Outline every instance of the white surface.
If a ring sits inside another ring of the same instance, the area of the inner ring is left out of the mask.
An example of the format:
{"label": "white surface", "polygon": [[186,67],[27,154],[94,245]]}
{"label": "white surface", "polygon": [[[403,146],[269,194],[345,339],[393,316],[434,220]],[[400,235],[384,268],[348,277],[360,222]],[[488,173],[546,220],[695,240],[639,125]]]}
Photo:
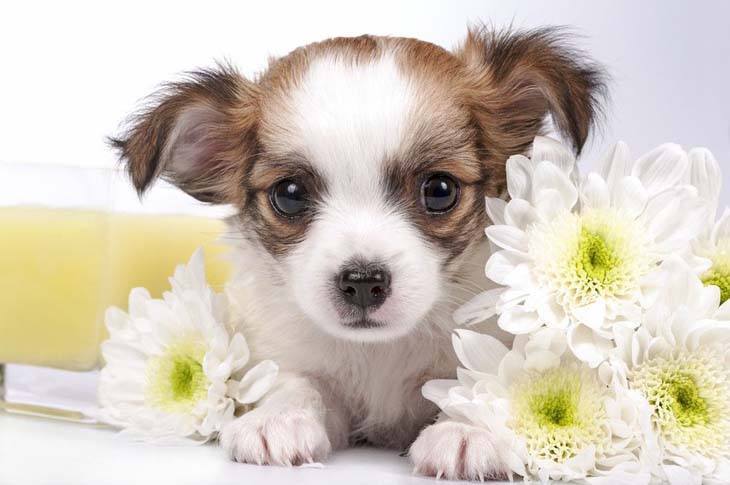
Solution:
{"label": "white surface", "polygon": [[[339,484],[390,484],[435,485],[434,480],[412,475],[410,462],[395,451],[360,448],[335,453],[321,468],[299,468],[261,467],[230,462],[218,446],[162,446],[131,442],[109,429],[42,419],[10,415],[0,412],[0,485],[115,485],[156,485],[255,484],[278,485]],[[98,372],[79,373],[25,366],[8,366],[7,380],[9,401],[43,404],[82,410],[90,414],[95,412],[95,392]],[[453,482],[438,481],[439,485]]]}
{"label": "white surface", "polygon": [[[571,0],[505,2],[497,0],[429,0],[352,2],[313,0],[302,2],[227,2],[215,0],[207,2],[129,0],[112,2],[6,2],[0,10],[0,62],[3,74],[0,79],[0,161],[22,161],[111,165],[115,158],[103,141],[136,106],[162,82],[172,79],[180,72],[212,64],[214,59],[228,58],[249,76],[265,67],[268,55],[282,55],[300,45],[338,35],[380,34],[418,37],[450,48],[464,38],[467,23],[482,20],[500,26],[512,23],[518,28],[558,23],[568,25],[584,36],[576,42],[608,67],[613,77],[611,107],[604,133],[586,152],[585,160],[590,160],[619,138],[627,141],[637,154],[668,140],[688,146],[708,146],[722,162],[730,160],[730,35],[730,3],[722,0],[671,0],[592,2]],[[730,202],[730,190],[726,187],[723,201]]]}
{"label": "white surface", "polygon": [[[222,450],[213,445],[182,447],[166,447],[129,442],[112,431],[82,425],[0,414],[0,484],[5,485],[131,485],[203,485],[207,484],[226,485],[281,485],[285,484],[306,485],[324,484],[375,485],[401,484],[406,485],[435,485],[434,479],[412,476],[409,459],[398,456],[397,452],[364,448],[348,450],[334,454],[322,468],[295,468],[265,467],[233,463],[227,460]],[[439,485],[457,482],[438,481]]]}

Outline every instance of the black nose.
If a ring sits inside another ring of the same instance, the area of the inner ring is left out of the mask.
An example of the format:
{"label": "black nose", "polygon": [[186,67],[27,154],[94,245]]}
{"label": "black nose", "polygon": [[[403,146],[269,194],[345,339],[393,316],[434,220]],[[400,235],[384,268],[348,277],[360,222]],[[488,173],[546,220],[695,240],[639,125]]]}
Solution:
{"label": "black nose", "polygon": [[345,302],[359,307],[365,310],[372,310],[380,306],[387,298],[390,293],[390,284],[391,280],[389,272],[383,267],[379,265],[367,264],[355,264],[351,265],[347,265],[338,276],[337,283],[338,287]]}

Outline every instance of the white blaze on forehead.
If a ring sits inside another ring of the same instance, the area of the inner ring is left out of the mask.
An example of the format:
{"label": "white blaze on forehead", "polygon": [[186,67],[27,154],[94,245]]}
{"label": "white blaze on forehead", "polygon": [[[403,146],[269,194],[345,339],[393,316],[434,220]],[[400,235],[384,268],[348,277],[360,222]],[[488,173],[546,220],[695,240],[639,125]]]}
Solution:
{"label": "white blaze on forehead", "polygon": [[298,87],[291,93],[290,118],[293,147],[301,151],[330,183],[330,189],[336,191],[345,188],[352,180],[362,184],[373,182],[383,161],[397,152],[403,142],[411,112],[415,104],[414,87],[401,72],[394,58],[387,53],[375,59],[357,64],[351,60],[330,56],[317,59],[312,62]]}
{"label": "white blaze on forehead", "polygon": [[[386,53],[372,61],[358,63],[331,55],[313,61],[297,87],[290,92],[277,121],[279,136],[272,141],[302,154],[324,178],[328,193],[319,203],[317,216],[308,227],[306,236],[287,257],[289,283],[299,306],[312,321],[334,335],[357,340],[380,340],[407,333],[430,310],[440,291],[439,255],[423,241],[418,231],[403,213],[389,206],[382,184],[383,162],[402,152],[411,131],[419,97],[418,87],[404,75],[392,55]],[[392,273],[390,297],[369,317],[387,325],[379,331],[352,330],[343,325],[334,281],[346,263],[354,258],[381,263]]]}

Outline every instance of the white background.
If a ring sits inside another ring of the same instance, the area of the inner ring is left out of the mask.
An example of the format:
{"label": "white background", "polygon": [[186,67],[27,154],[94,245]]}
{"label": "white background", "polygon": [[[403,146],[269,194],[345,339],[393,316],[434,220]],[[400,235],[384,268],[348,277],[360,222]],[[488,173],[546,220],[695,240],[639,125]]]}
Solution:
{"label": "white background", "polygon": [[[730,1],[616,1],[606,2],[564,1],[407,1],[386,0],[348,1],[172,2],[131,1],[75,3],[15,1],[3,2],[0,7],[0,160],[102,165],[114,164],[115,158],[105,145],[105,136],[117,132],[120,122],[159,84],[195,67],[211,65],[215,59],[230,59],[248,76],[265,68],[268,56],[282,55],[300,45],[337,35],[377,34],[418,37],[450,48],[464,38],[467,22],[487,21],[499,26],[511,23],[518,27],[558,24],[569,25],[583,36],[575,42],[607,66],[613,77],[611,109],[602,135],[592,143],[583,160],[595,158],[618,138],[628,141],[636,155],[660,143],[673,140],[688,147],[700,145],[710,148],[722,163],[730,159]],[[730,190],[726,189],[724,201],[730,201]]]}

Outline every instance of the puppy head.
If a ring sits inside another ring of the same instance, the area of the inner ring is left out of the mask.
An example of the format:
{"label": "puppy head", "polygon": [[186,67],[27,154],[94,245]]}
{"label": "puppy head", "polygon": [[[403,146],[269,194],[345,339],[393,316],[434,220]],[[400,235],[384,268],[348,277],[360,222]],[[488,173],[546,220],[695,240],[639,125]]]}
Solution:
{"label": "puppy head", "polygon": [[186,81],[168,86],[147,110],[134,119],[127,135],[112,141],[126,161],[133,182],[141,193],[160,175],[202,201],[236,205],[241,236],[268,261],[264,276],[276,284],[282,301],[294,301],[301,313],[328,333],[350,340],[371,341],[393,338],[411,332],[437,304],[446,304],[460,271],[483,239],[483,227],[488,224],[483,197],[500,195],[505,189],[504,161],[512,154],[529,152],[532,139],[541,132],[547,115],[579,152],[588,135],[603,85],[601,73],[563,45],[560,34],[548,29],[523,33],[497,33],[483,29],[470,31],[465,43],[453,53],[414,39],[368,37],[333,39],[301,48],[276,61],[255,81],[247,80],[229,67],[195,73]]}

